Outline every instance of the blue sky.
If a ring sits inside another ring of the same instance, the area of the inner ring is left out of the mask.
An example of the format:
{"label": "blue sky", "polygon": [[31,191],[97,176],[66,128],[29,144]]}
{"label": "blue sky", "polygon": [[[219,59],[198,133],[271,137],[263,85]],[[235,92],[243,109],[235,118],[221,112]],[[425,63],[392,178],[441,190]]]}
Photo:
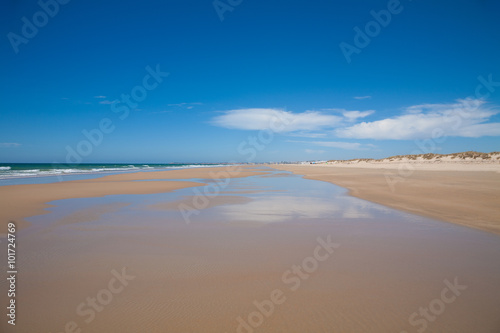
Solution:
{"label": "blue sky", "polygon": [[[153,1],[60,1],[65,4],[42,0],[43,5],[35,1],[6,1],[1,4],[1,67],[0,162],[149,162],[190,162],[312,160],[382,157],[399,154],[436,152],[445,153],[469,150],[500,151],[500,38],[499,3],[493,0],[463,1],[394,0],[388,1],[305,1],[219,0],[216,10],[213,0]],[[40,13],[45,5],[52,15]],[[29,30],[35,19],[37,33]],[[345,57],[347,43],[352,52]]]}

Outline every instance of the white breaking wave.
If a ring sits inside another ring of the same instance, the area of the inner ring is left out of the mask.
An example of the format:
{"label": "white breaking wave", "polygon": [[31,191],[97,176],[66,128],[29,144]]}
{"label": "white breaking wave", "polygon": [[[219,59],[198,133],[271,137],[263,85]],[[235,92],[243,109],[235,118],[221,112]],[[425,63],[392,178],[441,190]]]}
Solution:
{"label": "white breaking wave", "polygon": [[139,166],[131,165],[127,165],[122,167],[98,168],[87,169],[83,168],[79,169],[77,168],[69,169],[59,168],[40,170],[41,169],[18,170],[11,170],[11,166],[0,167],[0,179],[23,178],[32,177],[55,176],[74,174],[95,174],[108,172],[112,173],[129,171],[150,170],[180,169],[224,166],[223,164],[211,165],[189,165],[157,166],[157,167],[144,164]]}

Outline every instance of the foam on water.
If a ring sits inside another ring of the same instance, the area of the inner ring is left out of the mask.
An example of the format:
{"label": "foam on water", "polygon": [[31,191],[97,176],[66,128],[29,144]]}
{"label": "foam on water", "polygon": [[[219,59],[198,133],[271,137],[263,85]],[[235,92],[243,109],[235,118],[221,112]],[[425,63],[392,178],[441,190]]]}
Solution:
{"label": "foam on water", "polygon": [[39,177],[84,174],[115,173],[120,172],[162,170],[176,168],[184,168],[205,167],[222,166],[219,164],[139,164],[86,164],[75,165],[53,164],[0,164],[0,180]]}

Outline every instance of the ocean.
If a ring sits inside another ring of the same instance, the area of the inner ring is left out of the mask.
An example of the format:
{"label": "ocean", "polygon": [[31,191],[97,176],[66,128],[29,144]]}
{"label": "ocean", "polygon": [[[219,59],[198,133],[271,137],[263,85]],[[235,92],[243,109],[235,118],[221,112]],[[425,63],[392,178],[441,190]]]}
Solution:
{"label": "ocean", "polygon": [[51,176],[59,176],[85,174],[113,173],[122,172],[159,170],[175,168],[200,167],[215,166],[220,166],[220,164],[132,164],[60,164],[38,163],[0,163],[0,179],[10,179],[27,178]]}

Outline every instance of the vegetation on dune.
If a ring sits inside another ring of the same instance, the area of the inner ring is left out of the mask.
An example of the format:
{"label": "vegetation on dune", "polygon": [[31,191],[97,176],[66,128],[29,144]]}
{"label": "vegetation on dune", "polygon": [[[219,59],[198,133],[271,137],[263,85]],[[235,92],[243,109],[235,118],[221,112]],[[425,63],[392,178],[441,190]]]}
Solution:
{"label": "vegetation on dune", "polygon": [[346,160],[330,160],[327,162],[377,162],[396,161],[400,161],[404,159],[411,160],[423,159],[424,160],[439,160],[446,157],[450,157],[451,159],[466,160],[464,159],[485,160],[491,160],[494,156],[498,161],[500,158],[500,152],[495,152],[485,153],[473,151],[462,152],[449,154],[442,154],[428,153],[424,154],[402,155],[397,155],[381,159],[366,158],[362,158]]}

